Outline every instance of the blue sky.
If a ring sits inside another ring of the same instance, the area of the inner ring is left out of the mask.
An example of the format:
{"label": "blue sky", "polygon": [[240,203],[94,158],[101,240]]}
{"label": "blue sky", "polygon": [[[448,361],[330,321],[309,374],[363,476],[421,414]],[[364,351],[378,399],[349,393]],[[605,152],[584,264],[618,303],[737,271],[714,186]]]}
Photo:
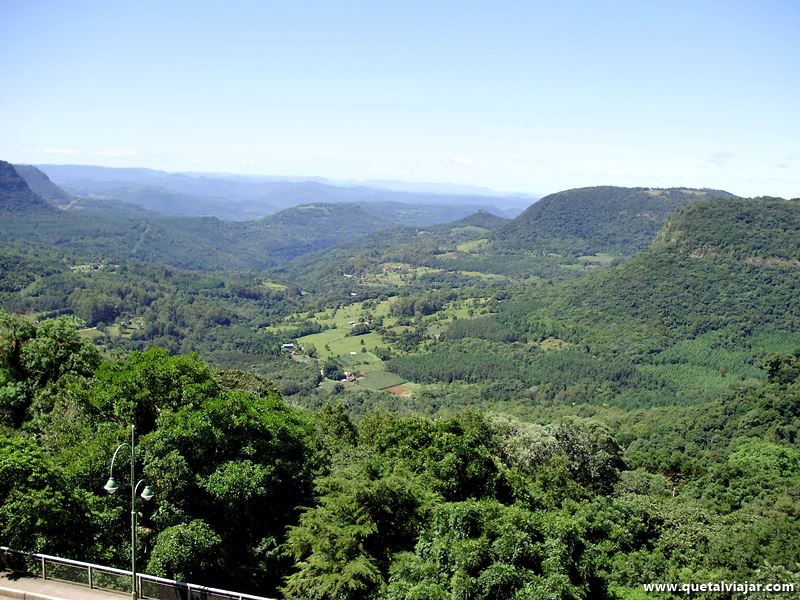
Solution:
{"label": "blue sky", "polygon": [[707,186],[745,195],[800,196],[800,2],[794,0],[750,2],[662,1],[424,1],[319,2],[225,1],[157,2],[0,0],[0,159],[16,162],[140,166],[175,171],[204,171],[468,184],[540,194],[586,185]]}

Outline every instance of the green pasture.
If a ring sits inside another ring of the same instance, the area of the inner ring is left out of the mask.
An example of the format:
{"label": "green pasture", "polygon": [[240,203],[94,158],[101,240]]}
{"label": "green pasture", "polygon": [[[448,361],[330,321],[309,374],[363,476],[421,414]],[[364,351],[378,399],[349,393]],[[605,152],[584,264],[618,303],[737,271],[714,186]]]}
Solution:
{"label": "green pasture", "polygon": [[107,331],[110,337],[115,338],[131,338],[133,333],[143,328],[144,326],[144,320],[140,317],[135,317],[126,323],[115,323],[107,326]]}
{"label": "green pasture", "polygon": [[393,373],[383,370],[371,370],[364,373],[364,379],[358,381],[358,384],[371,389],[379,390],[403,384],[406,381],[401,377]]}
{"label": "green pasture", "polygon": [[471,252],[477,249],[487,245],[489,243],[488,239],[483,238],[481,239],[473,240],[464,242],[457,244],[456,248],[461,252]]}
{"label": "green pasture", "polygon": [[[349,329],[330,329],[322,332],[302,337],[297,340],[300,345],[304,347],[312,343],[316,349],[318,358],[324,360],[333,357],[350,357],[352,352],[359,354],[368,354],[376,360],[380,360],[369,352],[365,353],[361,352],[362,347],[369,349],[377,347],[389,347],[376,332],[360,336],[348,336]],[[363,346],[361,340],[365,341]]]}
{"label": "green pasture", "polygon": [[583,263],[590,263],[597,264],[603,266],[608,266],[612,264],[617,257],[606,253],[597,253],[599,254],[591,255],[579,256],[577,260]]}
{"label": "green pasture", "polygon": [[95,327],[90,328],[86,328],[78,330],[78,334],[81,338],[92,340],[104,337],[104,333],[100,331]]}

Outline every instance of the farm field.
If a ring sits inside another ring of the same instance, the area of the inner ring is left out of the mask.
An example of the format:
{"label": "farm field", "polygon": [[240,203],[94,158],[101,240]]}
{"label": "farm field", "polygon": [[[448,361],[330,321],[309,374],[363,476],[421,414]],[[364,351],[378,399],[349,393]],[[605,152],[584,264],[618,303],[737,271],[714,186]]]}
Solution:
{"label": "farm field", "polygon": [[[377,331],[371,331],[362,335],[351,335],[352,328],[361,323],[378,320],[386,333],[403,334],[410,329],[409,325],[402,324],[399,317],[390,315],[391,305],[395,300],[391,298],[383,301],[357,302],[314,313],[292,314],[282,322],[266,329],[275,333],[286,333],[292,330],[292,324],[311,321],[325,328],[323,331],[303,336],[294,340],[303,356],[312,355],[321,365],[327,361],[335,361],[342,370],[354,373],[359,379],[345,386],[346,390],[356,390],[361,387],[377,390],[384,390],[400,395],[412,395],[419,387],[386,370],[386,363],[372,351],[379,349],[397,353],[398,349]],[[467,319],[487,312],[487,298],[475,298],[467,300],[451,302],[435,314],[415,317],[419,324],[423,324],[432,335],[438,335],[455,319]],[[330,386],[327,381],[319,385],[324,389]]]}

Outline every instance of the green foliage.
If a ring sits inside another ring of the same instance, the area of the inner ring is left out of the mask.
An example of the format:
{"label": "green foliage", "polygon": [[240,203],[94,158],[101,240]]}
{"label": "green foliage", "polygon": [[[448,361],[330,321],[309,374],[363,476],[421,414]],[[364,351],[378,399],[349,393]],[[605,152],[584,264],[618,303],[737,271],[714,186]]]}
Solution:
{"label": "green foliage", "polygon": [[0,160],[0,215],[28,215],[47,214],[53,211],[52,207],[40,196],[32,191],[25,180],[21,177],[10,163]]}
{"label": "green foliage", "polygon": [[792,491],[800,488],[800,451],[794,448],[768,443],[760,440],[752,439],[743,443],[720,464],[711,469],[706,475],[692,484],[694,493],[702,496],[705,502],[723,514],[738,510],[748,505],[755,505],[764,510],[773,509],[788,501],[789,505],[783,504],[784,509],[793,504],[792,511],[800,509],[800,503],[791,499]]}
{"label": "green foliage", "polygon": [[62,473],[31,439],[1,435],[0,440],[0,536],[4,544],[14,548],[39,552],[59,553],[69,556],[78,556],[92,549],[95,531],[89,518],[86,498],[77,490],[73,489]]}
{"label": "green foliage", "polygon": [[97,350],[77,334],[73,322],[66,318],[48,320],[36,325],[22,318],[0,312],[0,417],[5,424],[18,427],[32,415],[32,406],[39,412],[48,412],[54,395],[69,379],[90,377],[100,362],[100,356]]}
{"label": "green foliage", "polygon": [[767,356],[762,363],[762,369],[766,371],[769,382],[779,384],[792,384],[800,380],[800,348],[793,355],[789,356],[781,355],[777,353],[772,353]]}
{"label": "green foliage", "polygon": [[[298,508],[310,501],[312,474],[316,469],[314,432],[312,424],[302,415],[288,407],[273,394],[261,398],[241,391],[203,388],[203,398],[175,407],[165,407],[158,418],[155,430],[142,441],[145,450],[144,469],[159,495],[158,505],[152,517],[159,528],[173,527],[192,519],[201,519],[219,535],[226,550],[221,560],[225,568],[218,576],[221,583],[246,582],[250,586],[274,586],[281,567],[276,557],[265,550],[283,537],[285,527],[294,519]],[[196,393],[193,382],[185,382],[182,391]]]}
{"label": "green foliage", "polygon": [[397,468],[383,474],[368,464],[357,464],[322,479],[318,485],[320,505],[303,513],[298,526],[290,529],[286,548],[296,564],[298,570],[287,578],[285,592],[289,598],[350,599],[368,597],[381,587],[392,553],[409,547],[424,513],[426,495],[418,480],[405,470]]}
{"label": "green foliage", "polygon": [[176,410],[184,406],[199,406],[205,399],[220,394],[220,388],[208,366],[198,361],[192,356],[171,356],[163,349],[153,348],[142,353],[132,352],[126,362],[103,364],[98,371],[95,385],[90,400],[99,411],[122,422],[134,422],[141,435],[153,430],[159,414],[168,409]]}
{"label": "green foliage", "polygon": [[168,527],[159,533],[147,564],[147,572],[154,575],[184,581],[195,581],[199,577],[213,575],[220,569],[219,560],[223,553],[222,540],[203,520],[196,519],[187,523]]}
{"label": "green foliage", "polygon": [[341,380],[344,376],[341,366],[338,362],[330,358],[324,362],[322,366],[322,373],[325,378],[335,380]]}
{"label": "green foliage", "polygon": [[[258,266],[330,243],[327,237],[299,230],[303,220],[341,223],[343,212],[322,204],[248,224],[112,216],[43,214],[37,223],[10,214],[0,228],[0,303],[30,318],[0,314],[0,407],[15,436],[0,439],[0,534],[5,542],[125,566],[129,552],[125,499],[102,492],[111,453],[133,421],[141,437],[134,463],[156,490],[156,501],[141,504],[141,548],[153,572],[266,595],[311,598],[598,598],[635,589],[644,581],[796,579],[799,558],[800,414],[797,201],[729,199],[677,207],[713,191],[600,189],[558,194],[506,226],[485,217],[440,227],[398,229],[294,262],[273,272],[188,272],[163,263],[211,267]],[[645,245],[659,222],[677,209],[649,249],[629,259],[580,255],[603,249],[626,253]],[[280,345],[310,334],[317,347],[289,356]],[[366,379],[335,385],[320,374],[339,380],[344,369],[363,369]],[[45,319],[67,312],[96,326],[77,331],[74,318]],[[284,403],[278,393],[318,410],[305,412]],[[519,233],[502,246],[500,227]],[[131,255],[161,261],[162,265],[137,263]],[[89,338],[107,352],[104,364]]]}
{"label": "green foliage", "polygon": [[566,512],[532,512],[516,506],[505,506],[495,501],[468,501],[456,503],[444,503],[436,507],[417,544],[414,554],[400,554],[393,564],[389,584],[383,597],[391,599],[423,598],[425,593],[434,598],[574,598],[605,597],[605,588],[583,550],[585,534],[581,523]]}
{"label": "green foliage", "polygon": [[608,186],[601,186],[569,190],[550,195],[536,202],[518,217],[495,232],[492,245],[501,250],[525,250],[531,252],[564,254],[573,256],[588,255],[603,252],[628,255],[647,247],[670,215],[685,204],[703,199],[719,198],[730,199],[735,198],[731,194],[718,190],[625,188]]}

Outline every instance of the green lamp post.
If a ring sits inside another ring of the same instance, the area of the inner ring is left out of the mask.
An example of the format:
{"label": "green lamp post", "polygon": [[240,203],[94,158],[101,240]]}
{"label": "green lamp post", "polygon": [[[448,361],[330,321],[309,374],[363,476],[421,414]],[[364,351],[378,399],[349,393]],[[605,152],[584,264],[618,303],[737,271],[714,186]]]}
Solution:
{"label": "green lamp post", "polygon": [[[131,424],[131,439],[130,444],[124,443],[119,445],[114,452],[111,463],[110,476],[104,488],[109,494],[113,494],[118,490],[119,486],[113,476],[113,470],[115,461],[118,454],[121,449],[126,446],[130,447],[131,495],[131,559],[132,589],[131,594],[132,600],[136,600],[137,596],[136,573],[137,522],[136,501],[136,496],[140,486],[145,483],[143,479],[136,482],[135,473],[135,426]],[[144,500],[148,501],[154,497],[154,493],[148,484],[142,491],[141,496]]]}

